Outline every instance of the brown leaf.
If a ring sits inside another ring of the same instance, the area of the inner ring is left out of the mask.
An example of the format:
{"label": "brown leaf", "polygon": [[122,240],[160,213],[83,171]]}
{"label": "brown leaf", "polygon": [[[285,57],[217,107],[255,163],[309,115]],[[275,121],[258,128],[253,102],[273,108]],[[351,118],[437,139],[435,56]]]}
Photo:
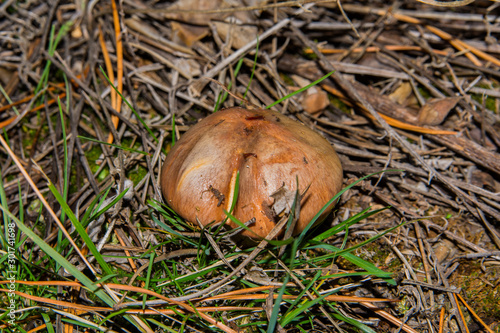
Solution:
{"label": "brown leaf", "polygon": [[277,190],[277,191],[270,195],[274,200],[272,207],[273,211],[276,216],[280,216],[284,212],[285,214],[289,214],[294,202],[296,193],[297,192],[290,190],[284,183],[283,186]]}
{"label": "brown leaf", "polygon": [[[328,94],[322,89],[318,86],[311,87],[301,94],[300,102],[305,111],[311,114],[315,114],[320,112],[328,106],[330,102],[328,98]],[[292,75],[291,77],[297,85],[301,88],[305,87],[312,82],[300,76],[296,75]]]}
{"label": "brown leaf", "polygon": [[166,18],[178,20],[189,24],[200,25],[207,26],[211,19],[219,17],[215,14],[200,13],[197,11],[209,11],[229,7],[226,3],[226,1],[220,0],[179,0],[169,7],[170,13],[166,14]]}
{"label": "brown leaf", "polygon": [[408,82],[403,82],[388,96],[391,100],[401,105],[405,105],[407,100],[412,94],[413,90],[411,84]]}
{"label": "brown leaf", "polygon": [[462,97],[445,97],[447,98],[434,99],[427,102],[420,110],[418,116],[418,125],[438,125],[442,123],[448,114],[456,105],[461,98]]}
{"label": "brown leaf", "polygon": [[312,87],[303,95],[301,99],[301,103],[305,111],[311,114],[316,114],[320,112],[326,108],[330,103],[326,92],[320,88]]}
{"label": "brown leaf", "polygon": [[474,170],[472,173],[471,182],[472,184],[490,191],[496,192],[498,187],[493,176],[488,173],[478,170]]}
{"label": "brown leaf", "polygon": [[[179,0],[168,8],[172,11],[165,16],[169,19],[173,19],[180,22],[171,22],[173,31],[172,39],[179,40],[189,46],[208,35],[210,31],[208,24],[213,20],[223,20],[230,16],[234,16],[239,22],[248,23],[254,21],[254,17],[252,13],[247,11],[231,13],[220,12],[218,13],[201,13],[198,11],[207,11],[220,10],[233,7],[240,7],[244,5],[241,0]],[[226,38],[225,35],[220,37]]]}
{"label": "brown leaf", "polygon": [[200,40],[208,35],[209,31],[208,27],[203,27],[185,24],[177,22],[172,22],[173,40],[176,42],[180,41],[187,46],[192,46],[195,42]]}

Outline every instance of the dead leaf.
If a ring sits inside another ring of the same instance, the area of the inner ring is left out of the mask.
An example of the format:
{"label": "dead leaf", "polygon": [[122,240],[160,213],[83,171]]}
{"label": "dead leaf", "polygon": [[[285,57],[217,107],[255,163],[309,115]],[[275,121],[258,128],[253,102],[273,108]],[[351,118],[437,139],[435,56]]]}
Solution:
{"label": "dead leaf", "polygon": [[456,105],[461,98],[462,97],[447,97],[445,98],[434,99],[427,102],[420,110],[418,116],[418,125],[438,125],[442,123],[448,114]]}
{"label": "dead leaf", "polygon": [[436,258],[439,263],[443,263],[446,258],[450,257],[450,254],[456,252],[456,248],[452,242],[448,240],[444,239],[445,240],[440,240],[433,248],[434,250],[434,254]]}
{"label": "dead leaf", "polygon": [[407,99],[411,96],[413,91],[412,88],[411,84],[408,82],[403,82],[388,96],[391,100],[401,105],[406,105]]}
{"label": "dead leaf", "polygon": [[[318,113],[325,109],[329,104],[328,94],[322,89],[318,86],[313,86],[303,92],[300,98],[300,102],[305,111],[313,115]],[[311,83],[311,81],[297,75],[292,75],[291,77],[297,85],[301,88],[305,87]]]}
{"label": "dead leaf", "polygon": [[174,65],[184,72],[189,74],[193,77],[195,77],[201,75],[201,70],[200,63],[194,59],[178,58],[173,61]]}
{"label": "dead leaf", "polygon": [[238,22],[249,23],[254,22],[255,18],[253,12],[245,11],[239,11],[232,13],[228,12],[200,13],[200,11],[211,12],[209,11],[220,10],[227,8],[242,7],[246,5],[240,0],[179,0],[169,7],[170,12],[166,14],[166,18],[175,20],[178,22],[171,22],[173,33],[172,39],[175,41],[180,41],[189,46],[207,36],[210,32],[208,24],[213,20],[223,20],[230,16],[234,16]]}
{"label": "dead leaf", "polygon": [[496,183],[494,178],[488,173],[478,170],[474,170],[472,173],[471,182],[473,185],[495,192],[497,191],[497,183]]}
{"label": "dead leaf", "polygon": [[4,68],[5,67],[0,67],[0,83],[2,83],[2,85],[7,85],[9,81],[10,81],[12,76],[16,74],[16,72],[10,69]]}
{"label": "dead leaf", "polygon": [[446,158],[436,157],[427,160],[430,165],[439,170],[446,170],[453,164],[454,160],[453,158]]}
{"label": "dead leaf", "polygon": [[211,10],[226,8],[230,6],[227,1],[221,0],[178,0],[168,8],[170,12],[165,15],[168,19],[174,19],[189,24],[201,26],[207,26],[211,19],[216,18],[219,16],[215,13],[209,14],[205,13],[201,13],[198,11],[213,11]]}
{"label": "dead leaf", "polygon": [[280,216],[284,213],[285,214],[289,214],[293,205],[295,199],[296,191],[290,190],[285,184],[276,191],[269,196],[275,200],[271,207],[273,212],[276,216]]}
{"label": "dead leaf", "polygon": [[208,35],[209,31],[208,27],[190,25],[177,22],[171,22],[172,30],[173,34],[172,38],[174,42],[178,43],[181,42],[190,48],[196,41],[202,40],[201,39]]}
{"label": "dead leaf", "polygon": [[483,131],[479,128],[477,127],[473,127],[475,128],[470,129],[469,133],[474,142],[481,144],[485,148],[489,150],[493,151],[497,150],[495,145],[487,135],[484,135]]}
{"label": "dead leaf", "polygon": [[329,101],[327,93],[321,89],[316,87],[312,87],[305,92],[301,99],[301,103],[305,111],[313,115],[318,113],[325,109],[329,105],[330,101]]}

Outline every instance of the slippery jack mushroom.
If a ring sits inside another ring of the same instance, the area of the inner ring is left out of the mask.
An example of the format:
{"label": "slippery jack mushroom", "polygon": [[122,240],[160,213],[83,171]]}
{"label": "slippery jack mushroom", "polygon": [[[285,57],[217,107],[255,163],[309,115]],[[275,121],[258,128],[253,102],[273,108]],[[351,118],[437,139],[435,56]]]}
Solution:
{"label": "slippery jack mushroom", "polygon": [[[283,214],[288,213],[295,197],[298,177],[299,193],[305,193],[300,202],[300,213],[293,234],[300,233],[323,206],[341,189],[343,176],[341,163],[333,147],[321,136],[302,124],[274,111],[258,109],[252,110],[235,107],[216,112],[202,120],[185,133],[168,154],[161,172],[161,189],[168,205],[186,220],[193,222],[197,219],[204,225],[223,221],[226,217],[224,210],[229,211],[232,203],[237,175],[239,170],[239,192],[233,214],[239,221],[246,222],[252,219],[253,223],[248,226],[252,232],[243,230],[239,235],[256,239],[267,236]],[[323,220],[333,207],[333,203],[322,215],[319,220]],[[232,228],[238,227],[229,218],[226,224]]]}

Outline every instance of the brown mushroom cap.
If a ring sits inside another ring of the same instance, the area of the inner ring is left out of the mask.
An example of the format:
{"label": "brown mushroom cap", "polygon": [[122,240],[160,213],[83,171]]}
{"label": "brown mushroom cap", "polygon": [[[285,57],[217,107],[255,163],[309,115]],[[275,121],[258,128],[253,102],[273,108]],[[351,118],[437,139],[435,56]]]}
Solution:
{"label": "brown mushroom cap", "polygon": [[[300,193],[310,186],[301,202],[300,216],[293,234],[300,233],[323,206],[336,194],[340,191],[342,184],[342,167],[335,150],[323,137],[305,126],[277,112],[262,109],[252,110],[236,107],[219,111],[205,118],[185,133],[168,154],[161,171],[161,187],[167,203],[170,207],[186,220],[194,222],[198,219],[203,225],[224,220],[226,216],[223,210],[230,211],[237,173],[239,171],[239,193],[233,215],[243,223],[255,217],[255,223],[248,226],[254,233],[245,230],[240,234],[251,238],[266,237],[280,218],[273,204],[279,199],[277,193],[295,193],[298,179]],[[321,221],[333,207],[333,203],[322,215]],[[228,219],[227,224],[233,228],[238,225]]]}

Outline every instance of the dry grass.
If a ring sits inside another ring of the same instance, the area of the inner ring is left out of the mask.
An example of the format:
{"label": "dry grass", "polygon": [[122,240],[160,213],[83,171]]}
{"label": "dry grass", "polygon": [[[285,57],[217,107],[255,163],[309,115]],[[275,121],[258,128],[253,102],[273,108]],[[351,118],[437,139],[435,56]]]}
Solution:
{"label": "dry grass", "polygon": [[[492,1],[454,1],[459,7],[440,7],[444,2],[407,0],[395,2],[317,1],[245,3],[224,1],[184,0],[174,7],[155,1],[6,1],[0,4],[0,143],[2,232],[0,265],[3,277],[0,326],[3,332],[69,332],[74,330],[131,332],[218,331],[313,331],[500,332],[500,235],[500,184],[499,3]],[[157,176],[166,153],[191,125],[218,109],[239,105],[242,98],[263,108],[279,101],[273,108],[322,133],[334,145],[344,165],[345,187],[335,211],[321,227],[288,241],[284,255],[276,257],[284,243],[276,242],[242,250],[219,228],[201,230],[164,206]],[[334,70],[334,74],[314,87],[284,100],[280,99]],[[390,168],[404,171],[377,173]],[[234,16],[239,24],[226,23]]]}

